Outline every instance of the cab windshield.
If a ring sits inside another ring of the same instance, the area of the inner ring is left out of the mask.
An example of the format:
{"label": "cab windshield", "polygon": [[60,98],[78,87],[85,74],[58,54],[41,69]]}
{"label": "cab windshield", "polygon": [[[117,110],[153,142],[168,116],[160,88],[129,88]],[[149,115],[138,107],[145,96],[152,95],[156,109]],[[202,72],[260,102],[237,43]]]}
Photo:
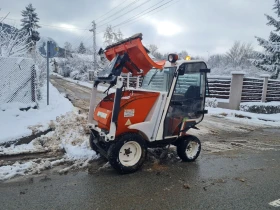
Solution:
{"label": "cab windshield", "polygon": [[157,69],[153,69],[149,71],[146,75],[143,80],[141,89],[151,90],[155,91],[168,92],[172,81],[174,72],[176,69],[176,67],[171,67],[167,68],[162,69],[164,70]]}

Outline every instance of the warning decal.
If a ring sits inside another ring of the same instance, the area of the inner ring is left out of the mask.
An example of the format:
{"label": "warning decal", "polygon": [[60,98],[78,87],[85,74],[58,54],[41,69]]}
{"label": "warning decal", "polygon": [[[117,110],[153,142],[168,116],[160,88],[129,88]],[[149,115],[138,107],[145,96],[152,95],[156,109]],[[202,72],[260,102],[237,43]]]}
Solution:
{"label": "warning decal", "polygon": [[107,118],[107,114],[103,112],[98,111],[97,116],[102,118],[105,119]]}
{"label": "warning decal", "polygon": [[125,109],[124,112],[124,117],[134,117],[135,111],[135,109]]}
{"label": "warning decal", "polygon": [[129,118],[125,124],[126,125],[131,125],[132,124]]}

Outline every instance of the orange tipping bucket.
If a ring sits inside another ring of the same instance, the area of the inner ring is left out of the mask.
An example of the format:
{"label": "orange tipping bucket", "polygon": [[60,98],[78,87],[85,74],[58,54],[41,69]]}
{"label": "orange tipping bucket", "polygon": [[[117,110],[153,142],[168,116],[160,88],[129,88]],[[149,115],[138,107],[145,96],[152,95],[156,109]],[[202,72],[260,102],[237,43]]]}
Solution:
{"label": "orange tipping bucket", "polygon": [[131,72],[133,76],[139,75],[138,70],[139,69],[143,70],[142,74],[141,75],[145,76],[150,69],[155,68],[159,69],[163,69],[163,68],[165,64],[165,60],[156,62],[151,59],[147,53],[147,51],[143,45],[141,41],[142,39],[142,35],[141,33],[133,36],[115,44],[108,46],[105,50],[105,54],[108,60],[110,60],[110,61],[118,55],[122,55],[125,53],[127,53],[129,57],[131,62],[126,63],[124,68],[123,68],[122,72],[125,73]]}

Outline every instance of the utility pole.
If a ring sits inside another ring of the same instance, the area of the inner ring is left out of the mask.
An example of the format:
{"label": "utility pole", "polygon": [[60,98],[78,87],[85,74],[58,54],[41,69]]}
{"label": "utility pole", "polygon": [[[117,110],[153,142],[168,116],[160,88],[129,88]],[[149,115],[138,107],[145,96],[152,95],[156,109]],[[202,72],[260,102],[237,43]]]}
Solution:
{"label": "utility pole", "polygon": [[64,58],[65,56],[64,63],[64,72],[66,68],[66,48],[64,46]]}
{"label": "utility pole", "polygon": [[96,25],[95,21],[92,21],[92,29],[88,31],[94,32],[93,33],[93,63],[94,71],[98,70],[97,69],[97,62],[96,47]]}

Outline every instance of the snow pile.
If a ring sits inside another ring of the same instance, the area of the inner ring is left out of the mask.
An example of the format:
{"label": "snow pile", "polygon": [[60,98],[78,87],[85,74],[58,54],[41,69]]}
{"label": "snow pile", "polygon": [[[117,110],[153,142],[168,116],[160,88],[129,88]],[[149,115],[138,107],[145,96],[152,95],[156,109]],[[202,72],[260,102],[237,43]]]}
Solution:
{"label": "snow pile", "polygon": [[[59,169],[58,173],[66,173],[72,169],[79,169],[88,167],[89,162],[98,157],[94,151],[90,148],[88,140],[89,138],[89,130],[87,127],[87,117],[74,112],[69,112],[64,115],[59,117],[54,122],[53,120],[52,125],[55,130],[43,136],[37,138],[28,144],[24,145],[16,146],[13,145],[8,148],[0,147],[0,155],[10,155],[26,153],[45,152],[51,152],[55,158],[37,159],[31,160],[27,162],[17,162],[12,165],[0,167],[0,180],[4,180],[9,179],[15,176],[22,175],[39,174],[41,171],[52,168],[58,165],[67,165],[64,169]],[[58,155],[62,153],[64,155]]]}
{"label": "snow pile", "polygon": [[270,114],[280,113],[280,102],[270,102],[266,103],[260,102],[247,102],[245,103],[241,103],[240,106],[240,110],[243,111],[255,113]]}
{"label": "snow pile", "polygon": [[259,114],[241,111],[233,110],[218,108],[208,108],[208,113],[211,115],[213,115],[227,118],[233,120],[241,122],[248,124],[257,124],[275,126],[280,126],[280,113],[276,114]]}
{"label": "snow pile", "polygon": [[63,149],[65,152],[65,157],[69,159],[75,159],[73,160],[81,159],[85,160],[86,159],[91,159],[96,157],[95,152],[90,149],[88,141],[90,132],[87,126],[87,116],[77,114],[73,112],[70,112],[65,115],[57,118],[57,119],[54,123],[55,131],[45,139],[43,139],[43,145],[50,148],[51,150],[59,148]]}
{"label": "snow pile", "polygon": [[0,110],[0,132],[1,134],[0,139],[0,143],[17,140],[22,137],[28,136],[39,131],[47,130],[50,127],[49,122],[56,119],[56,117],[66,113],[67,112],[72,110],[73,106],[68,99],[67,99],[61,94],[50,84],[50,104],[51,105],[47,106],[46,86],[43,86],[42,91],[42,100],[38,102],[39,109],[34,109],[32,108],[27,111],[20,111],[21,104],[17,103],[17,104],[10,103],[1,105]]}

